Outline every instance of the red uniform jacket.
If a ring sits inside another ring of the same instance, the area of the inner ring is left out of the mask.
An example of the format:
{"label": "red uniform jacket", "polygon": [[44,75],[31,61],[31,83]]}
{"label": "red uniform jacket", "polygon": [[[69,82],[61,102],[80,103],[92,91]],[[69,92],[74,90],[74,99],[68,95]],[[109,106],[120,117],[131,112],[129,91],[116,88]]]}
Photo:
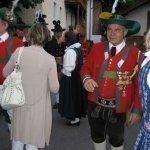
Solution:
{"label": "red uniform jacket", "polygon": [[[93,45],[92,49],[85,62],[82,68],[81,69],[81,78],[83,79],[88,76],[89,76],[97,82],[98,82],[98,79],[99,73],[101,69],[103,61],[105,60],[104,51],[106,44],[106,42],[100,42],[102,43],[97,43]],[[106,98],[114,98],[116,97],[116,93],[117,85],[116,86],[117,81],[116,79],[111,77],[110,73],[115,73],[119,74],[116,72],[116,68],[121,59],[123,54],[125,50],[125,48],[123,48],[118,54],[113,57],[109,56],[109,58],[105,72],[106,73],[107,71],[108,75],[107,73],[108,76],[103,76],[100,83],[98,91],[98,95],[101,97]],[[123,112],[127,112],[132,105],[133,112],[134,111],[139,113],[141,109],[141,105],[140,101],[138,84],[137,75],[135,75],[132,79],[130,83],[126,86],[124,90],[119,90],[120,96],[120,104],[118,108],[117,106],[116,112],[120,113]],[[135,47],[133,46],[132,45],[125,61],[121,67],[120,68],[119,72],[122,73],[127,73],[128,75],[132,72],[134,68],[137,63],[137,59],[139,50]],[[88,96],[89,101],[95,102],[96,104],[96,99],[94,95],[94,92],[90,92]],[[123,96],[123,92],[125,92],[127,96]]]}
{"label": "red uniform jacket", "polygon": [[[5,58],[7,53],[6,48],[8,44],[9,39],[10,37],[4,42],[1,42],[0,45],[0,58]],[[15,50],[16,50],[16,48],[23,46],[24,46],[24,44],[19,38],[15,37],[13,39],[13,43],[11,47],[12,54]],[[4,80],[4,78],[2,74],[3,69],[5,65],[7,62],[1,62],[0,60],[0,84],[2,84]]]}

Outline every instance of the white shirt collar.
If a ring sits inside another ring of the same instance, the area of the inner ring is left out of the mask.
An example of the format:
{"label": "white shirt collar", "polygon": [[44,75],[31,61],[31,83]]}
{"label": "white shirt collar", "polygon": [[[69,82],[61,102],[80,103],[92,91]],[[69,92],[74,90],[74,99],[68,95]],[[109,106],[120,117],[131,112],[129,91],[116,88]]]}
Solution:
{"label": "white shirt collar", "polygon": [[116,46],[115,46],[111,43],[109,41],[109,49],[110,51],[112,47],[116,47],[116,54],[118,54],[123,48],[126,44],[124,40],[121,42],[121,43]]}
{"label": "white shirt collar", "polygon": [[72,46],[67,47],[65,51],[70,50],[68,49],[78,48],[82,45],[80,43],[76,43],[74,44],[70,45]]}
{"label": "white shirt collar", "polygon": [[1,41],[5,42],[9,37],[9,36],[8,32],[5,32],[4,34],[0,36]]}

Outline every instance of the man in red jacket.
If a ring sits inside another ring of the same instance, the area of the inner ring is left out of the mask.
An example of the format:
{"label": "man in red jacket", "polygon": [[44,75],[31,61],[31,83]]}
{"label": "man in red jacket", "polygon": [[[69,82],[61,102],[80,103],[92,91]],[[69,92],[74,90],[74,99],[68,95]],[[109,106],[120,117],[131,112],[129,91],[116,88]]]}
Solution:
{"label": "man in red jacket", "polygon": [[[137,33],[140,29],[139,23],[135,21],[130,21],[119,15],[114,15],[108,19],[103,20],[107,27],[107,37],[108,41],[103,42],[94,44],[90,53],[87,57],[86,61],[81,70],[81,76],[85,89],[89,92],[88,99],[89,100],[88,107],[88,116],[91,132],[91,137],[94,144],[95,150],[105,150],[106,146],[106,135],[108,135],[112,150],[123,150],[124,134],[124,125],[126,121],[130,125],[139,121],[141,113],[141,107],[139,95],[138,83],[136,74],[137,68],[137,62],[139,58],[140,51],[132,45],[127,45],[123,37]],[[126,113],[131,109],[130,115],[126,118]]]}
{"label": "man in red jacket", "polygon": [[[7,9],[9,8],[0,8],[0,86],[3,83],[4,79],[3,74],[2,76],[2,71],[5,65],[9,59],[11,55],[16,49],[17,48],[23,46],[24,44],[19,38],[11,36],[8,32],[8,28],[10,28],[13,23],[14,25],[14,22],[15,16],[9,16],[9,12],[11,12]],[[1,108],[0,109],[0,114],[2,113],[4,116],[7,122],[10,123],[10,122],[7,112]]]}

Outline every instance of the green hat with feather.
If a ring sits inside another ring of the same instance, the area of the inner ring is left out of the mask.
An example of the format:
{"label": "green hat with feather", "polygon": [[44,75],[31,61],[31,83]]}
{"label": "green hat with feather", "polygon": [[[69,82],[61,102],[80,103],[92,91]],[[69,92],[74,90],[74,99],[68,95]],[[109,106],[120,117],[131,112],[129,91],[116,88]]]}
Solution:
{"label": "green hat with feather", "polygon": [[5,21],[8,22],[9,25],[14,25],[16,22],[16,15],[15,17],[14,13],[11,12],[8,8],[4,7],[2,8],[0,8],[0,18]]}
{"label": "green hat with feather", "polygon": [[130,20],[126,20],[125,17],[124,17],[120,15],[114,14],[116,15],[112,15],[110,18],[102,20],[102,22],[106,25],[112,24],[116,24],[121,25],[128,29],[127,37],[128,36],[135,34],[139,32],[141,28],[140,24],[136,21]]}

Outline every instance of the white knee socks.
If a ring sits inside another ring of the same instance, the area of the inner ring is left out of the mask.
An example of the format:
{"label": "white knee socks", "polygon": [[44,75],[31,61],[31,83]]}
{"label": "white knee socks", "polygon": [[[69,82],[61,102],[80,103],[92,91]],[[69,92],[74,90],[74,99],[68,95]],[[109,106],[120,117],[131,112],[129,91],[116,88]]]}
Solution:
{"label": "white knee socks", "polygon": [[111,145],[111,150],[123,150],[123,145],[118,147],[115,147]]}
{"label": "white knee socks", "polygon": [[14,141],[13,139],[12,144],[12,150],[23,150],[24,144],[19,141]]}
{"label": "white knee socks", "polygon": [[106,141],[105,141],[101,143],[97,143],[93,142],[95,150],[106,150]]}
{"label": "white knee socks", "polygon": [[38,150],[38,147],[28,144],[26,144],[26,150]]}

